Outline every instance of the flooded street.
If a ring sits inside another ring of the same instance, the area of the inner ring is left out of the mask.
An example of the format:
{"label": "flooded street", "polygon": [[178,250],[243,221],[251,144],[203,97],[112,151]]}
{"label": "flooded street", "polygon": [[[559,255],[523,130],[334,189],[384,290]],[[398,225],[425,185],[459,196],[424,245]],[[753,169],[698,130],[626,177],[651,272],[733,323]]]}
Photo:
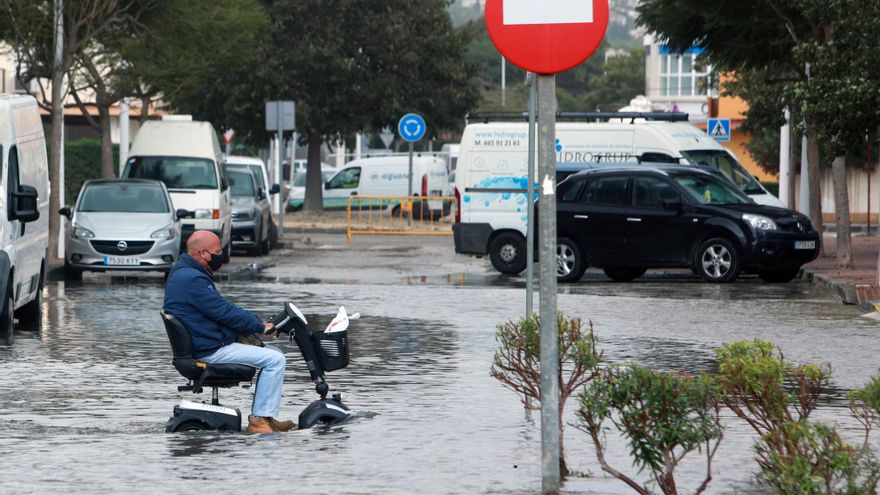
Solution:
{"label": "flooded street", "polygon": [[[348,248],[343,236],[302,236],[295,238],[296,248],[259,261],[271,265],[257,274],[247,270],[219,278],[218,288],[225,296],[266,319],[290,299],[304,310],[314,330],[326,326],[340,304],[363,317],[350,325],[351,365],[326,377],[333,391],[341,391],[357,418],[332,429],[261,435],[200,433],[166,434],[163,427],[177,401],[194,397],[175,388],[186,383],[172,366],[169,344],[160,318],[164,286],[161,277],[124,278],[90,273],[82,283],[51,282],[45,290],[43,325],[37,330],[20,329],[0,346],[0,493],[178,493],[198,491],[281,493],[538,493],[540,486],[540,414],[525,411],[516,396],[488,375],[496,345],[495,325],[524,313],[524,279],[500,277],[483,261],[453,255],[450,239],[391,241],[359,238]],[[713,347],[737,340],[760,338],[775,341],[790,360],[831,363],[834,383],[817,416],[854,431],[842,396],[877,372],[878,324],[802,283],[769,285],[749,276],[727,286],[704,284],[688,273],[653,273],[631,284],[614,284],[592,270],[581,284],[560,286],[559,310],[593,320],[605,357],[616,364],[630,361],[662,370],[704,371],[713,368]],[[707,493],[754,493],[751,430],[731,419],[715,461],[715,478]],[[568,466],[595,476],[569,478],[563,493],[630,493],[623,484],[601,474],[586,435],[571,427],[565,429]],[[285,339],[274,342],[288,355],[281,417],[293,419],[316,396],[297,347]],[[252,389],[225,389],[220,392],[221,403],[249,413]],[[680,483],[692,491],[703,475],[700,462],[683,463]],[[612,464],[632,472],[623,443],[609,436]],[[567,421],[574,422],[574,399],[567,409]]]}

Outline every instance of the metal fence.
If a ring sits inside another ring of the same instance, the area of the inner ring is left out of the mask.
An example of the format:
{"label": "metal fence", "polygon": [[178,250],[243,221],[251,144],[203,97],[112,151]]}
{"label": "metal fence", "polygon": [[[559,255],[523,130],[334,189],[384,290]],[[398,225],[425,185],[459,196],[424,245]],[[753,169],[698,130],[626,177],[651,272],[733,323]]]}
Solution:
{"label": "metal fence", "polygon": [[456,202],[453,196],[353,196],[349,199],[347,211],[347,239],[350,244],[354,235],[409,235],[452,236],[452,226],[454,222]]}

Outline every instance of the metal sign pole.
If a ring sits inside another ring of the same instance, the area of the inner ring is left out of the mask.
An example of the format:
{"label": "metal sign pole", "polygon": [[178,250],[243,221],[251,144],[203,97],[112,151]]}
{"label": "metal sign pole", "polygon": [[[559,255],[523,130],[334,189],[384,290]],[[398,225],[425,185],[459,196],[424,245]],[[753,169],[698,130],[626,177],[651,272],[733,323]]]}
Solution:
{"label": "metal sign pole", "polygon": [[[276,179],[278,183],[282,183],[283,171],[283,163],[282,165],[284,144],[283,135],[283,117],[282,102],[277,102],[277,136],[276,155],[277,159],[276,164]],[[283,205],[281,199],[281,194],[277,194],[275,199],[277,208],[279,212],[279,239],[283,232]],[[293,164],[291,164],[291,175],[293,172]]]}
{"label": "metal sign pole", "polygon": [[534,275],[533,271],[534,261],[534,193],[535,171],[535,135],[537,88],[537,74],[531,73],[530,78],[529,101],[528,106],[529,112],[528,153],[527,220],[527,239],[526,254],[527,258],[526,277],[527,292],[526,297],[526,318],[534,314],[533,303]]}
{"label": "metal sign pole", "polygon": [[540,193],[539,197],[540,259],[540,320],[541,382],[540,386],[542,445],[542,493],[557,493],[560,481],[560,404],[557,313],[556,232],[556,198],[555,193],[556,179],[555,124],[556,120],[555,101],[555,75],[540,75],[538,79],[538,144]]}
{"label": "metal sign pole", "polygon": [[413,187],[412,183],[413,173],[413,166],[414,144],[411,140],[408,144],[409,157],[408,166],[408,194],[409,198],[406,200],[409,204],[409,212],[408,219],[410,226],[412,225],[413,219],[413,215],[412,208],[413,202],[412,198],[413,194]]}

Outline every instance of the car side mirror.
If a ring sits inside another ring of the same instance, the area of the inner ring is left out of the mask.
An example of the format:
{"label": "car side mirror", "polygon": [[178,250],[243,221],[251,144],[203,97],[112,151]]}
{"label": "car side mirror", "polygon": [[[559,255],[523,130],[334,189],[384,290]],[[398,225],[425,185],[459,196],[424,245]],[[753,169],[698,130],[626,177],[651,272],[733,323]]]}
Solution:
{"label": "car side mirror", "polygon": [[281,192],[281,189],[280,184],[276,183],[274,185],[273,183],[269,191],[269,194],[273,195],[277,194]]}
{"label": "car side mirror", "polygon": [[259,187],[257,193],[258,198],[261,200],[266,199],[267,197],[266,191],[261,187]]}
{"label": "car side mirror", "polygon": [[327,189],[331,189],[331,181],[328,181],[324,183],[324,188]]}
{"label": "car side mirror", "polygon": [[683,208],[683,204],[680,198],[675,198],[677,199],[672,199],[664,200],[662,203],[664,209],[672,210],[680,213]]}
{"label": "car side mirror", "polygon": [[68,219],[72,219],[72,211],[70,207],[67,206],[63,206],[65,207],[60,208],[58,212],[59,214],[68,218]]}
{"label": "car side mirror", "polygon": [[192,216],[192,212],[186,209],[177,209],[175,213],[178,220],[186,218]]}
{"label": "car side mirror", "polygon": [[25,185],[20,185],[17,191],[12,194],[13,200],[13,207],[9,212],[9,220],[18,220],[24,223],[32,222],[39,219],[38,202],[38,192],[34,187]]}

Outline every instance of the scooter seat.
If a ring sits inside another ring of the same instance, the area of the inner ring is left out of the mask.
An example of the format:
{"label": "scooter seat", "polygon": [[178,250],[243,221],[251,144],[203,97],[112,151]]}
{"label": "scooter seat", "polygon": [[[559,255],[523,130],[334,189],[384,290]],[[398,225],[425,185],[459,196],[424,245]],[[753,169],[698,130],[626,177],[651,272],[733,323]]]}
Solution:
{"label": "scooter seat", "polygon": [[211,363],[195,362],[196,366],[200,368],[205,367],[203,372],[207,375],[204,381],[204,385],[209,386],[224,386],[225,383],[232,383],[232,386],[240,382],[246,382],[252,380],[258,368],[247,365],[235,363]]}

